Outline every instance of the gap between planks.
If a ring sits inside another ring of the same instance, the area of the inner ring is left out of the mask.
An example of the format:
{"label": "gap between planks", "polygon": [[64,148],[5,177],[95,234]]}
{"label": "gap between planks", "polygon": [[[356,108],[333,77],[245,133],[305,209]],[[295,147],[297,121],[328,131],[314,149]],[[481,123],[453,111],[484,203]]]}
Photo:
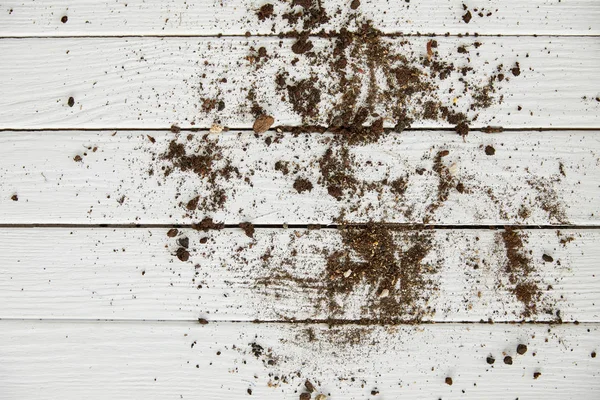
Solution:
{"label": "gap between planks", "polygon": [[[148,35],[141,34],[119,35],[68,35],[56,36],[48,35],[30,36],[6,35],[0,36],[0,40],[21,39],[97,39],[144,38],[188,38],[217,39],[240,38],[246,39],[261,38],[284,38],[288,39],[297,37],[300,34],[292,35],[288,35],[284,33],[283,36],[276,34],[253,34],[249,35],[241,34],[212,34],[208,35],[196,34],[183,35],[179,34],[164,34],[160,35],[156,34]],[[430,33],[418,34],[405,34],[401,32],[391,32],[389,33],[383,33],[379,36],[390,38],[421,37],[467,38],[475,38],[484,37],[495,38],[499,37],[506,38],[519,38],[523,37],[538,38],[591,38],[600,37],[598,34],[539,34],[471,34],[467,33],[451,34]],[[331,34],[327,36],[316,34],[309,34],[308,38],[333,38],[339,36],[336,34]]]}
{"label": "gap between planks", "polygon": [[[563,224],[559,225],[545,224],[528,225],[524,224],[486,224],[480,225],[474,224],[466,225],[452,224],[448,225],[436,224],[389,223],[383,222],[376,222],[377,226],[382,226],[392,229],[435,230],[451,230],[455,229],[468,230],[483,230],[487,229],[492,230],[517,229],[524,230],[558,230],[562,229],[577,230],[593,230],[600,229],[600,225],[573,225]],[[171,228],[194,229],[194,224],[76,224],[46,223],[16,224],[0,224],[0,229],[11,228],[64,228],[83,229],[87,228],[92,229],[102,228],[111,229],[140,229]],[[255,229],[328,229],[336,230],[346,227],[365,227],[368,223],[349,223],[345,224],[252,224]],[[223,224],[222,229],[236,229],[240,228],[239,224]]]}
{"label": "gap between planks", "polygon": [[[564,321],[560,322],[544,321],[523,320],[519,321],[497,321],[492,322],[484,321],[457,320],[447,321],[437,321],[429,320],[416,322],[411,320],[388,323],[373,319],[339,319],[335,320],[321,319],[283,320],[275,320],[263,319],[250,321],[246,320],[224,319],[207,320],[209,324],[260,324],[287,325],[324,325],[333,327],[353,325],[358,326],[383,326],[381,327],[432,325],[532,325],[563,326],[574,325],[572,326],[587,325],[596,326],[600,325],[600,321]],[[201,325],[198,320],[190,319],[133,319],[77,318],[26,318],[2,317],[0,323],[3,321],[11,322],[15,321],[30,322],[80,324],[90,323],[127,324],[172,324]]]}
{"label": "gap between planks", "polygon": [[[0,134],[4,132],[22,132],[26,133],[33,132],[72,132],[76,131],[83,132],[96,132],[109,131],[132,132],[169,132],[172,127],[130,128],[107,127],[97,128],[74,128],[69,128],[0,128]],[[504,132],[562,132],[566,134],[573,132],[590,132],[600,130],[600,125],[597,127],[513,127],[505,128],[492,126],[491,128],[501,129],[501,132],[487,132],[488,128],[480,128],[478,127],[470,128],[469,132],[480,132],[487,133],[491,135]],[[400,132],[390,130],[389,134],[400,134],[412,132],[422,132],[426,131],[445,132],[456,134],[455,128],[441,127],[417,127],[413,128],[408,128]],[[192,132],[196,133],[210,129],[210,126],[198,126],[193,128],[185,127],[179,127],[180,132]],[[235,127],[228,126],[229,132],[237,131],[242,132],[253,132],[253,128],[243,127]],[[302,125],[290,125],[285,128],[306,128]],[[313,132],[313,134],[321,135],[324,133]],[[318,128],[327,129],[328,127],[323,126]],[[276,126],[270,130],[280,128]],[[289,133],[285,129],[282,133]]]}

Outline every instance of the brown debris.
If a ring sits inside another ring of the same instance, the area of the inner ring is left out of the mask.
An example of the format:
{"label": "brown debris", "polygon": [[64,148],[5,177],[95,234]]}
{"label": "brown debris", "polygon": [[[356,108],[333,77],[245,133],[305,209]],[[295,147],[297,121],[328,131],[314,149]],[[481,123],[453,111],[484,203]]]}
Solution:
{"label": "brown debris", "polygon": [[255,230],[254,225],[248,222],[244,222],[239,224],[240,227],[248,237],[253,238]]}
{"label": "brown debris", "polygon": [[253,125],[253,129],[255,133],[260,134],[268,131],[274,123],[274,118],[268,115],[261,114],[255,121]]}
{"label": "brown debris", "polygon": [[274,13],[274,8],[272,4],[264,4],[256,13],[257,16],[260,21],[265,21],[265,20],[273,17]]}
{"label": "brown debris", "polygon": [[310,192],[313,188],[313,187],[312,183],[308,180],[303,178],[297,178],[293,185],[294,189],[299,193],[304,193],[302,192],[308,191]]}
{"label": "brown debris", "polygon": [[203,231],[205,232],[211,230],[220,230],[224,229],[224,224],[222,223],[215,223],[212,218],[206,217],[201,221],[201,222],[196,224],[192,224],[192,228],[196,230]]}

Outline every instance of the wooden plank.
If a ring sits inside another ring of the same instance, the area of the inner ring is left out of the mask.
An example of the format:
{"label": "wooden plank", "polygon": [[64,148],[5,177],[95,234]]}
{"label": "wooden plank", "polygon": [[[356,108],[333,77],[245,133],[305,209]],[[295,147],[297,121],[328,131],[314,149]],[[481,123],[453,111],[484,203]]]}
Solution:
{"label": "wooden plank", "polygon": [[[600,347],[600,335],[596,324],[575,326],[454,324],[390,327],[347,326],[330,328],[323,325],[282,325],[238,323],[221,323],[209,325],[129,323],[58,323],[23,321],[0,321],[0,355],[3,372],[0,376],[0,390],[4,398],[35,399],[40,397],[72,399],[156,399],[185,398],[220,399],[225,398],[298,399],[307,378],[313,383],[318,393],[326,393],[329,399],[370,397],[371,391],[379,391],[375,398],[390,399],[442,398],[447,399],[525,399],[532,398],[561,399],[596,398],[600,391],[600,368],[598,360],[589,355]],[[523,356],[516,353],[517,344],[526,344],[527,351]],[[253,353],[252,343],[264,349],[257,358]],[[512,356],[513,365],[503,364],[504,355]],[[493,366],[485,363],[488,356],[496,358]],[[447,377],[453,378],[451,387],[444,382]],[[535,372],[542,373],[537,379],[532,378]]]}
{"label": "wooden plank", "polygon": [[[161,159],[173,139],[185,144],[187,132],[179,135],[168,132],[3,132],[0,136],[0,223],[100,223],[171,224],[196,222],[207,216],[228,224],[250,221],[255,224],[331,224],[343,213],[346,221],[363,222],[374,220],[403,223],[470,224],[564,224],[597,225],[600,217],[599,168],[600,135],[596,132],[507,132],[491,134],[471,132],[465,140],[451,132],[415,131],[387,135],[374,144],[350,147],[347,173],[361,183],[357,187],[387,179],[389,183],[366,189],[363,196],[355,195],[348,189],[340,201],[329,194],[319,161],[330,146],[337,157],[341,150],[329,134],[303,134],[296,136],[272,132],[256,137],[252,133],[231,131],[204,138],[205,132],[195,133],[187,148],[192,152],[207,148],[219,149],[221,160],[215,165],[217,170],[228,163],[239,171],[239,175],[216,179],[216,185],[190,171],[175,171],[165,178],[163,169],[173,164]],[[223,205],[207,205],[192,213],[186,203],[197,195],[210,200],[221,188],[228,198]],[[446,149],[450,153],[441,160],[450,177],[440,179],[434,164],[438,153]],[[298,178],[308,179],[314,186],[312,190],[299,193],[293,186]],[[406,179],[406,190],[403,195],[390,184],[399,178]],[[448,183],[447,201],[439,201],[441,181]],[[486,155],[486,146],[495,148],[495,155]],[[290,172],[285,175],[280,165],[286,165]],[[83,157],[81,163],[73,160],[78,154]],[[147,133],[154,138],[155,144],[148,139]],[[456,188],[463,183],[462,193]],[[10,200],[16,194],[19,201]]]}
{"label": "wooden plank", "polygon": [[[167,128],[174,124],[209,128],[214,122],[238,128],[251,128],[254,121],[248,94],[253,89],[258,105],[276,118],[276,124],[293,125],[305,123],[276,89],[275,76],[282,67],[296,80],[314,74],[323,88],[333,83],[327,59],[312,64],[311,57],[292,63],[297,55],[290,50],[295,39],[266,38],[166,38],[36,39],[7,39],[0,41],[0,51],[3,55],[0,86],[0,128]],[[588,83],[600,80],[600,42],[594,37],[497,37],[464,38],[446,37],[437,39],[439,60],[452,60],[457,66],[472,66],[476,72],[453,72],[448,79],[441,81],[435,95],[442,102],[477,119],[471,126],[499,125],[506,127],[600,127],[600,102],[596,101],[598,94]],[[465,80],[472,86],[485,85],[499,66],[509,79],[496,84],[496,99],[503,98],[503,102],[477,112],[470,111],[474,92],[461,95]],[[428,37],[393,38],[394,47],[401,54],[425,57]],[[319,107],[320,115],[309,120],[310,124],[329,125],[329,109],[340,101],[336,96],[323,95]],[[271,57],[261,62],[260,67],[248,60],[252,48],[263,46]],[[224,110],[202,111],[206,100],[216,96],[224,102]],[[446,122],[416,120],[413,127],[454,127]],[[313,39],[314,49],[318,52],[332,43],[327,39]],[[520,63],[520,74],[517,78],[509,72],[516,62]],[[456,53],[459,45],[467,45],[468,53]],[[73,108],[68,105],[69,97],[73,97]],[[473,46],[476,41],[482,44],[477,50]],[[359,71],[355,73],[367,80]]]}
{"label": "wooden plank", "polygon": [[[424,261],[413,265],[423,271],[405,282],[417,282],[421,277],[425,284],[406,284],[406,288],[413,287],[415,301],[407,301],[390,312],[383,308],[389,303],[377,299],[381,291],[377,284],[358,283],[348,292],[336,291],[330,283],[354,278],[333,277],[327,267],[328,259],[336,260],[335,251],[345,251],[358,260],[365,259],[343,243],[337,230],[257,229],[252,240],[239,229],[205,232],[182,230],[177,238],[167,238],[167,229],[64,229],[16,228],[0,230],[0,318],[195,320],[201,317],[211,320],[317,320],[330,319],[411,320],[419,317],[427,321],[518,321],[522,320],[557,321],[557,310],[564,321],[599,321],[598,304],[600,292],[597,270],[599,230],[564,231],[532,230],[521,233],[524,248],[515,250],[527,258],[532,271],[511,283],[507,265],[513,253],[508,252],[501,231],[481,230],[446,230],[424,231],[417,238],[414,231],[396,232],[394,246],[408,258],[419,245],[427,246],[423,253]],[[512,291],[521,282],[535,282],[542,294],[533,313]],[[177,259],[178,239],[189,238],[189,260],[185,263]],[[413,263],[399,255],[390,263],[398,263],[407,272]],[[544,262],[543,254],[552,257],[552,262]],[[401,299],[395,292],[389,299]]]}
{"label": "wooden plank", "polygon": [[[128,35],[192,35],[243,34],[248,31],[259,34],[268,34],[291,31],[301,24],[291,26],[280,16],[292,9],[288,4],[273,1],[275,17],[260,24],[254,11],[266,3],[250,0],[227,2],[170,0],[161,2],[140,0],[87,2],[83,0],[55,0],[42,2],[10,0],[3,2],[0,18],[0,36]],[[501,2],[483,1],[468,4],[473,17],[467,25],[461,17],[466,13],[460,0],[425,0],[410,2],[390,2],[382,0],[363,0],[358,11],[351,11],[349,3],[338,0],[323,2],[323,6],[332,21],[319,27],[327,31],[339,29],[351,17],[357,14],[366,20],[371,20],[384,32],[456,34],[468,32],[483,34],[505,34],[591,35],[600,33],[600,8],[595,0],[574,0],[569,2],[534,0],[525,2],[510,0]],[[61,22],[63,15],[69,17],[66,23]],[[483,10],[474,11],[480,6]],[[477,15],[482,11],[484,16]]]}

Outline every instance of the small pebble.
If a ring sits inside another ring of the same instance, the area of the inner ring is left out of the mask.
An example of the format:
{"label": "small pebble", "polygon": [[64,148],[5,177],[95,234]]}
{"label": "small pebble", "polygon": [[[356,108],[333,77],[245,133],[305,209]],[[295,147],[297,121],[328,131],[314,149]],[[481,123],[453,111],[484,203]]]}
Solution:
{"label": "small pebble", "polygon": [[486,362],[491,365],[494,364],[495,360],[492,356],[488,356],[486,359]]}
{"label": "small pebble", "polygon": [[451,386],[453,383],[453,381],[451,377],[447,377],[446,376],[445,381],[446,384]]}
{"label": "small pebble", "polygon": [[542,375],[541,372],[534,372],[533,374],[533,378],[536,379],[537,379]]}
{"label": "small pebble", "polygon": [[512,357],[511,356],[508,356],[504,357],[504,363],[508,365],[512,365],[513,363]]}
{"label": "small pebble", "polygon": [[315,399],[318,400],[326,400],[327,396],[326,398],[326,395],[322,394],[318,394]]}
{"label": "small pebble", "polygon": [[223,131],[223,127],[220,125],[216,124],[212,124],[211,129],[210,127],[210,132],[213,133],[221,133]]}
{"label": "small pebble", "polygon": [[545,255],[544,253],[542,257],[543,261],[548,262],[553,262],[553,257],[550,256],[546,254]]}
{"label": "small pebble", "polygon": [[312,391],[313,393],[316,389],[312,383],[308,380],[305,381],[305,386],[308,391],[312,393]]}
{"label": "small pebble", "polygon": [[390,293],[388,289],[384,289],[379,296],[379,298],[386,298],[388,297]]}
{"label": "small pebble", "polygon": [[352,274],[352,270],[348,269],[344,274],[344,277],[347,278]]}
{"label": "small pebble", "polygon": [[527,346],[524,344],[519,344],[517,347],[517,353],[520,355],[524,355],[527,351]]}

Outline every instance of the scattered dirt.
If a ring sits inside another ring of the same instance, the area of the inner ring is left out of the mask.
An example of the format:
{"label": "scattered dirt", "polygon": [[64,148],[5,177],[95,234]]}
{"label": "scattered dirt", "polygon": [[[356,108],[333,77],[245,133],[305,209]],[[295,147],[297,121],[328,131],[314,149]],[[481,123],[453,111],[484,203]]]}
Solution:
{"label": "scattered dirt", "polygon": [[504,271],[508,279],[508,283],[513,287],[512,291],[516,297],[524,306],[523,316],[528,317],[536,313],[539,301],[542,293],[537,283],[533,278],[534,267],[528,254],[526,254],[523,240],[525,236],[520,231],[507,228],[501,235],[505,249],[507,261]]}
{"label": "scattered dirt", "polygon": [[[372,317],[383,323],[395,323],[402,315],[409,315],[417,321],[427,312],[420,308],[420,304],[434,288],[436,284],[427,276],[435,272],[436,267],[424,261],[431,249],[431,232],[410,230],[396,233],[383,225],[371,223],[362,228],[348,226],[340,231],[344,245],[344,249],[332,252],[327,259],[326,277],[328,305],[329,310],[334,316],[339,310],[339,304],[335,299],[340,295],[350,294],[359,286],[371,288],[369,298],[365,299]],[[400,233],[404,246],[399,245],[395,236]]]}
{"label": "scattered dirt", "polygon": [[11,200],[14,201],[18,201],[19,199],[17,194],[13,194],[11,197]]}

